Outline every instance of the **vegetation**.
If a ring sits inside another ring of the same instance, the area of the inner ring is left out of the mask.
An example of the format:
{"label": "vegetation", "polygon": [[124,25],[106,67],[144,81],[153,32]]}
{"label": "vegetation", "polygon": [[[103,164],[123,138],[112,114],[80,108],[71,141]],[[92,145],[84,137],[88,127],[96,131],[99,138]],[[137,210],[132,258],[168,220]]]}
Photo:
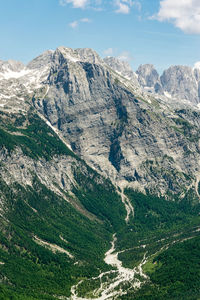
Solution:
{"label": "vegetation", "polygon": [[128,292],[126,296],[120,297],[120,299],[157,300],[168,299],[200,299],[200,258],[200,239],[198,235],[200,220],[198,214],[200,205],[192,206],[188,198],[183,199],[181,203],[168,201],[149,195],[144,195],[133,191],[129,189],[126,193],[132,201],[135,211],[134,224],[124,231],[120,232],[118,246],[121,249],[130,249],[122,253],[119,256],[125,266],[132,268],[140,262],[145,254],[147,258],[147,263],[143,266],[143,270],[148,274],[149,280],[143,285],[142,289],[136,292],[133,290]]}
{"label": "vegetation", "polygon": [[174,245],[165,251],[155,257],[152,262],[148,264],[145,268],[150,279],[150,281],[142,287],[142,289],[133,294],[133,292],[125,296],[120,299],[154,300],[152,299],[159,300],[165,299],[168,300],[177,300],[175,299],[190,300],[188,299],[195,300],[200,299],[200,237],[195,237],[193,238]]}
{"label": "vegetation", "polygon": [[9,153],[15,149],[18,145],[20,147],[25,155],[35,159],[41,158],[42,157],[49,160],[55,155],[69,155],[75,157],[74,153],[68,149],[66,145],[62,142],[53,130],[45,124],[45,122],[36,115],[30,112],[26,118],[27,126],[24,128],[19,126],[23,124],[25,116],[20,116],[19,119],[15,119],[12,123],[6,123],[4,122],[0,128],[0,147],[5,147]]}
{"label": "vegetation", "polygon": [[[200,256],[200,239],[197,234],[200,222],[199,211],[200,205],[194,203],[192,194],[188,192],[185,198],[181,200],[167,201],[149,194],[145,195],[129,189],[125,191],[134,208],[135,216],[131,217],[129,223],[125,223],[126,212],[117,191],[110,181],[99,175],[71,152],[48,126],[37,116],[32,111],[26,116],[7,116],[0,114],[0,147],[11,153],[19,146],[25,155],[36,160],[50,160],[55,155],[70,155],[74,158],[73,171],[75,183],[72,188],[73,197],[63,191],[69,201],[50,190],[39,181],[37,174],[33,174],[32,186],[22,186],[14,182],[10,186],[0,177],[0,195],[2,208],[0,218],[0,299],[33,300],[40,299],[45,300],[58,299],[63,296],[69,297],[71,286],[83,280],[78,289],[79,295],[92,297],[92,291],[99,286],[100,281],[86,280],[99,275],[100,272],[110,270],[110,266],[106,265],[103,259],[106,251],[110,248],[110,243],[113,233],[117,232],[117,249],[124,266],[131,268],[137,266],[146,254],[147,262],[142,269],[150,276],[140,290],[135,291],[129,287],[128,292],[121,299],[153,300],[172,299],[200,299]],[[115,274],[110,274],[102,278],[102,282],[112,278]],[[125,113],[121,106],[121,120],[123,125],[123,117]],[[120,126],[116,131],[116,140],[120,133]],[[177,126],[187,126],[185,125],[178,121]],[[167,156],[163,158],[174,162],[171,158]],[[54,245],[54,249],[46,245]],[[64,249],[63,253],[57,250]]]}

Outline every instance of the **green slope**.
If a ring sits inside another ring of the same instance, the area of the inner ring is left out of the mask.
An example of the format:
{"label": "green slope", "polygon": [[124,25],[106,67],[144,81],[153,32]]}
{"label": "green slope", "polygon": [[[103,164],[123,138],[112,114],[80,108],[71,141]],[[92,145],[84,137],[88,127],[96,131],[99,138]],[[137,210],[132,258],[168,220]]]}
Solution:
{"label": "green slope", "polygon": [[[200,226],[199,213],[199,205],[194,205],[190,193],[182,200],[168,201],[164,199],[155,197],[149,194],[145,196],[132,190],[126,190],[126,194],[134,206],[135,214],[127,226],[125,220],[126,212],[117,191],[110,181],[101,176],[89,167],[63,144],[56,134],[34,112],[30,112],[25,116],[0,114],[0,150],[7,156],[11,155],[19,146],[24,156],[35,161],[40,160],[51,163],[54,157],[70,157],[70,162],[73,167],[73,177],[74,183],[68,193],[63,189],[59,195],[40,182],[39,177],[37,173],[32,174],[32,185],[21,185],[15,181],[8,185],[0,175],[0,197],[1,201],[0,222],[0,299],[58,299],[62,296],[70,296],[70,287],[83,279],[79,294],[83,295],[96,286],[88,286],[87,280],[103,271],[111,269],[103,260],[105,253],[109,248],[113,233],[117,232],[117,250],[122,252],[118,255],[125,267],[133,268],[139,264],[146,254],[147,262],[142,268],[150,276],[139,291],[131,289],[119,299],[200,299],[199,282],[199,233],[196,229]],[[2,160],[1,166],[8,168]],[[55,247],[67,252],[56,251]]]}

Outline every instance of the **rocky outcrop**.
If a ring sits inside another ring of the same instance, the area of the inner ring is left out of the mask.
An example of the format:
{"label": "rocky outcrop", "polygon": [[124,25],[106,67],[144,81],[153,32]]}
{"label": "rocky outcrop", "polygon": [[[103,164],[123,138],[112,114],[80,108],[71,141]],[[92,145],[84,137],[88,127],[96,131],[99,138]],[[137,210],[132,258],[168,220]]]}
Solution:
{"label": "rocky outcrop", "polygon": [[[29,99],[29,105],[33,104],[36,110],[46,118],[61,134],[74,151],[99,172],[108,177],[116,184],[120,186],[130,186],[143,191],[148,190],[154,193],[171,197],[175,195],[184,195],[190,190],[194,193],[200,171],[199,128],[199,111],[193,106],[164,97],[155,97],[137,89],[132,81],[126,79],[123,75],[116,72],[91,49],[74,49],[59,47],[55,52],[49,51],[32,61],[26,68],[29,75],[20,77],[16,81],[19,85],[27,80],[27,96],[21,99],[21,106],[24,102],[23,99]],[[140,76],[144,79],[143,84],[155,88],[160,83],[158,75],[151,65],[150,67],[140,67]],[[168,81],[173,77],[176,83],[186,77],[178,77],[183,71],[182,67],[179,72],[172,69],[171,73],[175,72],[175,77],[171,76],[168,80],[167,71],[161,82],[166,85],[166,90],[178,98],[178,92],[170,90]],[[121,63],[121,73],[127,70],[125,65]],[[185,88],[180,84],[180,89]]]}
{"label": "rocky outcrop", "polygon": [[194,103],[199,103],[200,101],[198,90],[199,80],[199,75],[198,71],[186,66],[173,66],[168,69],[164,71],[162,76],[161,77],[161,82],[164,90],[169,93],[172,97],[180,99],[184,99],[190,101]]}
{"label": "rocky outcrop", "polygon": [[144,64],[146,65],[140,65],[136,73],[138,76],[138,80],[141,86],[146,87],[154,87],[156,83],[160,81],[159,79],[159,75],[157,71],[156,70],[153,65],[149,64]]}
{"label": "rocky outcrop", "polygon": [[104,62],[109,66],[115,71],[122,75],[123,76],[127,79],[132,81],[136,86],[140,86],[139,85],[138,79],[136,74],[132,69],[128,62],[126,61],[121,60],[115,57],[106,57],[105,59],[104,57]]}
{"label": "rocky outcrop", "polygon": [[[74,61],[66,57],[66,52],[58,49],[53,58],[57,62],[52,68],[49,77],[49,90],[47,95],[41,99],[37,99],[35,106],[53,125],[59,129],[74,151],[100,172],[112,179],[113,182],[122,186],[125,184],[141,190],[145,190],[164,195],[167,191],[172,194],[180,194],[195,185],[196,177],[200,170],[199,161],[199,144],[198,132],[199,124],[194,124],[194,117],[187,121],[187,110],[180,116],[177,111],[182,109],[179,105],[175,108],[165,106],[154,98],[148,102],[142,97],[136,97],[130,88],[125,87],[119,78],[116,82],[115,74],[102,64],[95,64],[83,61]],[[193,112],[197,115],[196,120],[199,116],[199,112]]]}

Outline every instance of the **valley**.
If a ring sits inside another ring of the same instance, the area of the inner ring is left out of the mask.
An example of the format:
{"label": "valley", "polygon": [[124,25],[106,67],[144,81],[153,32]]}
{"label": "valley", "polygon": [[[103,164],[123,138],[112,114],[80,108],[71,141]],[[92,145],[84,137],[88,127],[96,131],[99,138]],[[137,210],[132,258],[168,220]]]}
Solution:
{"label": "valley", "polygon": [[[200,296],[200,270],[199,266],[200,240],[199,236],[200,220],[199,184],[200,164],[200,113],[198,104],[186,99],[176,99],[154,91],[148,92],[142,79],[152,68],[141,68],[138,78],[125,63],[121,65],[114,59],[104,60],[92,49],[73,49],[60,47],[54,51],[48,51],[36,58],[26,66],[15,62],[1,62],[0,75],[0,256],[0,299],[5,300],[51,300],[55,299],[68,300],[105,299],[167,300],[186,299],[197,300]],[[147,82],[159,83],[161,79],[155,76],[154,80],[148,77]]]}

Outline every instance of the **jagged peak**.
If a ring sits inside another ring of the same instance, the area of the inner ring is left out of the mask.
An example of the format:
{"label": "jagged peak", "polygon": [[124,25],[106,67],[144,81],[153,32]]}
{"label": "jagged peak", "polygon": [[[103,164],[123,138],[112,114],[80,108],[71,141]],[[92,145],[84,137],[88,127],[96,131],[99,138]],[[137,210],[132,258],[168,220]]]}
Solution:
{"label": "jagged peak", "polygon": [[25,67],[25,66],[22,62],[13,60],[2,61],[1,59],[0,64],[0,71],[4,73],[5,72],[11,71],[14,72],[18,72],[24,69]]}
{"label": "jagged peak", "polygon": [[156,71],[157,72],[153,64],[141,64],[138,68],[136,72],[137,73],[143,72],[150,73],[153,71]]}
{"label": "jagged peak", "polygon": [[159,75],[153,64],[142,64],[144,65],[140,65],[137,70],[136,73],[138,76],[139,83],[143,86],[150,87],[154,87],[155,85],[155,84],[159,83],[160,79],[159,80]]}
{"label": "jagged peak", "polygon": [[79,55],[82,60],[95,64],[99,64],[103,63],[103,61],[97,53],[96,51],[90,48],[78,48],[74,50],[79,54]]}
{"label": "jagged peak", "polygon": [[133,71],[130,65],[127,61],[122,60],[117,57],[108,56],[104,58],[104,62],[109,65],[112,66],[110,65],[115,64],[125,67],[125,68],[131,70],[129,71]]}
{"label": "jagged peak", "polygon": [[168,68],[169,69],[164,70],[164,71],[163,73],[167,71],[171,71],[184,72],[188,72],[186,71],[192,72],[192,70],[193,70],[191,66],[183,65],[173,65]]}
{"label": "jagged peak", "polygon": [[43,67],[51,63],[53,59],[53,55],[55,51],[53,50],[48,50],[44,52],[35,58],[27,64],[27,68],[30,69],[32,69],[45,68]]}
{"label": "jagged peak", "polygon": [[103,59],[104,63],[105,63],[116,72],[118,73],[129,80],[130,80],[136,85],[134,86],[138,86],[139,84],[138,82],[136,73],[133,71],[130,65],[127,61],[122,60],[116,57],[108,56]]}
{"label": "jagged peak", "polygon": [[75,49],[69,48],[62,46],[61,46],[57,48],[55,54],[62,54],[63,57],[68,60],[75,62],[79,61],[88,62],[94,64],[102,64],[103,62],[103,61],[97,53],[93,49],[87,48],[79,48]]}

